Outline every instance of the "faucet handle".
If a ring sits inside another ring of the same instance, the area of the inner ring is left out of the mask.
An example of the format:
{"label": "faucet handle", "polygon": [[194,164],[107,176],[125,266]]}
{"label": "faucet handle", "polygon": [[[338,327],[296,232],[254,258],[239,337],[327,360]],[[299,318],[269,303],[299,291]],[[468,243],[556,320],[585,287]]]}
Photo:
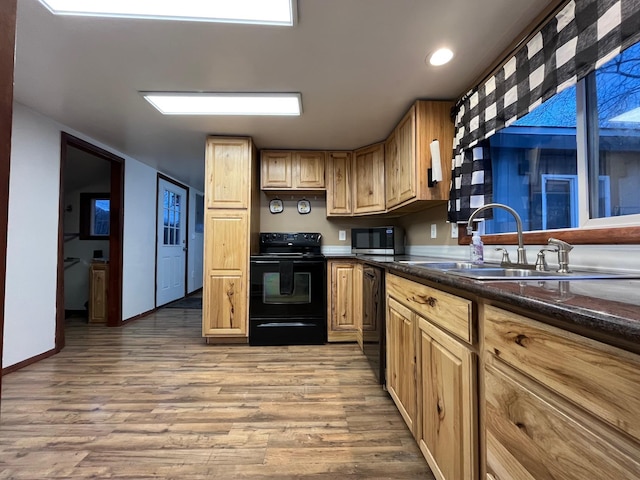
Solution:
{"label": "faucet handle", "polygon": [[535,271],[547,271],[549,270],[547,262],[545,256],[545,252],[558,252],[558,249],[541,248],[537,255],[535,266]]}
{"label": "faucet handle", "polygon": [[501,264],[502,265],[512,264],[509,257],[509,253],[506,249],[506,248],[499,247],[494,250],[498,251],[502,251],[502,255]]}

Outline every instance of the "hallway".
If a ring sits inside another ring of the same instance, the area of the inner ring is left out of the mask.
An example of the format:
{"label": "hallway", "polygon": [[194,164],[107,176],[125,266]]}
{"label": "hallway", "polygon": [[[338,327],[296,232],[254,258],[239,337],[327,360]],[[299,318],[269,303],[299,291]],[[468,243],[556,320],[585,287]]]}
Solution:
{"label": "hallway", "polygon": [[201,310],[166,308],[119,329],[77,322],[67,326],[67,347],[59,354],[4,377],[0,421],[0,479],[40,479],[45,478],[194,479],[432,479],[421,453],[388,395],[381,390],[356,344],[296,347],[207,346],[201,336]]}

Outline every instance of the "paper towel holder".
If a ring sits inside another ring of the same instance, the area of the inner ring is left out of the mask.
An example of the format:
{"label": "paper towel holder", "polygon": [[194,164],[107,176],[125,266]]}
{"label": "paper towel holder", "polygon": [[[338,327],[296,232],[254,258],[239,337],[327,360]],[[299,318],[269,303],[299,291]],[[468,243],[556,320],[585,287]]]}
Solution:
{"label": "paper towel holder", "polygon": [[[437,187],[439,181],[433,179],[433,167],[427,168],[427,184],[429,188]],[[431,149],[432,155],[431,162],[433,166],[434,161],[441,162],[441,159],[439,153],[439,148],[437,148],[437,158],[434,158],[433,149]],[[433,139],[433,143],[438,142],[438,139]],[[442,170],[439,167],[438,171]],[[442,175],[440,171],[440,176]]]}

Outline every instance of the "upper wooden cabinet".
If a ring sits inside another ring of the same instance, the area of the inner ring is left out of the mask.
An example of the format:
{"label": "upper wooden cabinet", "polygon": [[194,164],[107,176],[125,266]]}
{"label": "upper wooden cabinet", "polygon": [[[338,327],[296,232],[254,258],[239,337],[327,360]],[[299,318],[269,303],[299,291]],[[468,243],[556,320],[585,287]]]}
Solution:
{"label": "upper wooden cabinet", "polygon": [[[426,206],[424,202],[444,201],[448,200],[451,174],[451,161],[454,130],[454,126],[450,119],[450,110],[454,103],[446,101],[429,101],[419,100],[409,110],[385,142],[386,152],[385,164],[386,210],[403,209],[418,209]],[[439,140],[441,156],[440,160],[443,179],[432,187],[428,187],[428,170],[432,165],[430,143],[435,139]]]}
{"label": "upper wooden cabinet", "polygon": [[246,138],[219,138],[207,141],[206,154],[207,161],[206,166],[206,182],[205,189],[206,205],[208,209],[218,208],[243,209],[249,207],[251,193],[250,158],[250,145]]}
{"label": "upper wooden cabinet", "polygon": [[385,147],[384,143],[380,143],[354,151],[353,167],[352,171],[353,175],[352,185],[353,189],[353,214],[380,213],[385,211],[385,200],[384,153]]}
{"label": "upper wooden cabinet", "polygon": [[303,191],[318,190],[325,190],[325,152],[321,151],[261,151],[261,189],[278,191],[287,190],[299,190]]}
{"label": "upper wooden cabinet", "polygon": [[351,184],[352,152],[329,152],[327,156],[326,175],[326,184],[327,196],[326,200],[327,216],[348,216],[352,215],[352,193]]}

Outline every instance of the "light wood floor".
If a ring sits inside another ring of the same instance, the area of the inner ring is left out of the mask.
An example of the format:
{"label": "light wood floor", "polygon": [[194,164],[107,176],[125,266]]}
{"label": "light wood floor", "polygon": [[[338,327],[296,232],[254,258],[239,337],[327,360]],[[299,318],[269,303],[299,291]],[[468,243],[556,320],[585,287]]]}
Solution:
{"label": "light wood floor", "polygon": [[0,421],[0,479],[75,479],[80,478],[163,479],[432,479],[429,468],[390,398],[378,386],[356,344],[300,347],[207,346],[200,336],[200,310],[165,309],[120,329],[86,324],[76,320],[67,327],[67,347],[59,354],[4,377]]}

